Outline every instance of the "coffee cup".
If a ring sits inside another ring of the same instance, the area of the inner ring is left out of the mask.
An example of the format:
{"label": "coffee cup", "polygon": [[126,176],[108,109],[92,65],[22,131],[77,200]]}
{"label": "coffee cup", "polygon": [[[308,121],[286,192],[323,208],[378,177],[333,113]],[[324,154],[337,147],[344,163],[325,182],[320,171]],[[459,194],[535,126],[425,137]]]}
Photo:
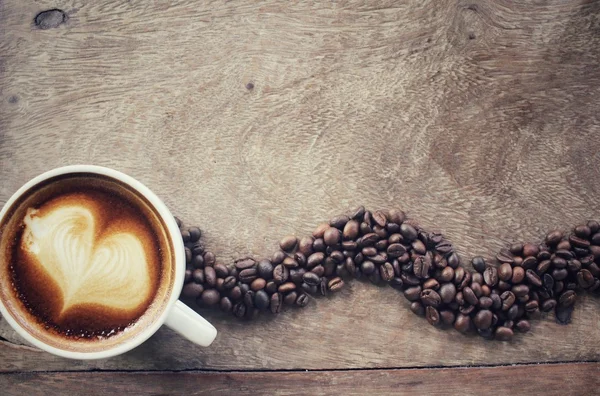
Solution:
{"label": "coffee cup", "polygon": [[99,359],[119,355],[142,344],[164,324],[195,344],[208,347],[216,337],[216,328],[177,298],[183,286],[186,266],[183,241],[176,221],[164,203],[149,189],[134,178],[112,169],[89,165],[74,165],[58,168],[44,173],[29,181],[10,197],[0,212],[0,313],[19,335],[33,345],[58,356],[76,359]]}

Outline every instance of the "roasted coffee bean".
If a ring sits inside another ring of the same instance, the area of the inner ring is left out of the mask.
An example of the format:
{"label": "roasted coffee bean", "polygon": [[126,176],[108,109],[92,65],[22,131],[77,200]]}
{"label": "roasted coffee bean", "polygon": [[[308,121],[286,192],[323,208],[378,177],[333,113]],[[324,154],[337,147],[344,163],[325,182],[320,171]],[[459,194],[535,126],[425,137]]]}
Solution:
{"label": "roasted coffee bean", "polygon": [[192,260],[193,257],[191,249],[190,249],[187,247],[185,247],[184,250],[186,262],[186,264],[190,264]]}
{"label": "roasted coffee bean", "polygon": [[379,238],[384,239],[385,239],[388,237],[388,233],[386,229],[378,225],[374,225],[376,226],[373,226],[373,232],[377,234]]}
{"label": "roasted coffee bean", "polygon": [[354,220],[349,220],[345,225],[343,229],[343,238],[346,240],[350,240],[355,239],[359,236],[360,230],[360,224],[358,221]]}
{"label": "roasted coffee bean", "polygon": [[322,223],[318,225],[313,232],[312,235],[315,239],[323,238],[324,236],[325,231],[331,228],[329,224],[327,223]]}
{"label": "roasted coffee bean", "polygon": [[182,230],[180,231],[183,242],[186,243],[191,242],[191,238],[190,234],[188,230]]}
{"label": "roasted coffee bean", "polygon": [[498,283],[497,287],[499,291],[504,291],[508,290],[512,287],[510,283],[509,282],[505,282],[500,280]]}
{"label": "roasted coffee bean", "polygon": [[568,275],[568,271],[567,270],[563,268],[564,269],[556,269],[552,270],[552,275],[555,280],[558,281],[566,279]]}
{"label": "roasted coffee bean", "polygon": [[349,216],[350,216],[350,218],[357,220],[362,220],[366,211],[364,206],[360,206],[353,210]]}
{"label": "roasted coffee bean", "polygon": [[551,260],[542,260],[537,266],[536,272],[540,275],[540,276],[544,274],[550,269],[551,265]]}
{"label": "roasted coffee bean", "polygon": [[369,258],[372,262],[378,265],[381,265],[388,261],[388,258],[386,253],[380,253]]}
{"label": "roasted coffee bean", "polygon": [[550,274],[544,274],[543,279],[543,285],[546,290],[551,291],[554,289],[555,280],[554,279]]}
{"label": "roasted coffee bean", "polygon": [[559,305],[564,306],[569,306],[574,304],[576,300],[577,295],[576,294],[573,290],[568,290],[561,294],[559,298]]}
{"label": "roasted coffee bean", "polygon": [[459,305],[464,305],[465,303],[464,297],[462,291],[458,291],[460,292],[457,292],[455,298],[455,302]]}
{"label": "roasted coffee bean", "polygon": [[385,227],[387,223],[387,218],[384,212],[382,211],[377,211],[373,213],[372,217],[375,223],[381,227]]}
{"label": "roasted coffee bean", "polygon": [[193,282],[200,284],[204,284],[205,282],[205,273],[203,269],[196,269],[192,271],[192,278]]}
{"label": "roasted coffee bean", "polygon": [[258,278],[251,282],[250,286],[251,290],[255,291],[255,292],[262,289],[266,286],[266,280],[262,278]]}
{"label": "roasted coffee bean", "polygon": [[589,227],[591,234],[594,234],[600,231],[600,223],[597,221],[593,220],[589,220],[586,225]]}
{"label": "roasted coffee bean", "polygon": [[572,246],[582,248],[588,248],[590,245],[590,241],[584,238],[579,237],[575,235],[570,235],[569,237],[569,241]]}
{"label": "roasted coffee bean", "polygon": [[221,264],[215,264],[213,268],[214,268],[215,271],[217,276],[220,278],[224,278],[228,276],[229,275],[229,271],[225,265]]}
{"label": "roasted coffee bean", "polygon": [[196,255],[195,257],[194,255],[191,261],[191,265],[195,268],[204,268],[205,264],[204,263],[204,257],[201,255]]}
{"label": "roasted coffee bean", "polygon": [[502,307],[503,301],[498,294],[493,293],[490,295],[490,299],[491,297],[493,303],[492,306],[493,310],[496,311],[500,310]]}
{"label": "roasted coffee bean", "polygon": [[517,318],[519,311],[519,306],[515,304],[513,304],[508,310],[506,315],[508,320],[513,320]]}
{"label": "roasted coffee bean", "polygon": [[339,230],[337,228],[331,227],[324,231],[324,233],[323,238],[327,246],[337,245],[340,241],[341,234]]}
{"label": "roasted coffee bean", "polygon": [[310,285],[306,283],[302,283],[301,286],[302,290],[310,294],[316,294],[318,291],[318,286],[316,285]]}
{"label": "roasted coffee bean", "polygon": [[412,312],[419,316],[424,316],[425,314],[425,308],[422,303],[418,301],[415,301],[411,303],[410,308]]}
{"label": "roasted coffee bean", "polygon": [[270,294],[272,294],[276,292],[278,288],[278,284],[274,281],[269,281],[265,287],[265,290]]}
{"label": "roasted coffee bean", "polygon": [[344,281],[339,277],[336,277],[332,279],[327,283],[327,289],[332,292],[336,292],[342,289],[344,285]]}
{"label": "roasted coffee bean", "polygon": [[496,286],[498,282],[498,273],[496,268],[494,267],[487,267],[483,273],[483,278],[484,276],[485,283],[491,287]]}
{"label": "roasted coffee bean", "polygon": [[502,310],[507,312],[514,303],[516,299],[515,295],[510,291],[504,291],[500,296],[500,297],[502,301]]}
{"label": "roasted coffee bean", "polygon": [[473,318],[473,324],[479,329],[485,330],[486,329],[490,328],[492,323],[492,316],[493,316],[491,311],[486,309],[484,309],[477,312]]}
{"label": "roasted coffee bean", "polygon": [[387,253],[389,257],[396,258],[401,256],[407,252],[405,251],[407,251],[405,246],[399,243],[392,243],[394,244],[390,244],[387,248]]}
{"label": "roasted coffee bean", "polygon": [[292,252],[296,247],[298,242],[298,238],[296,236],[292,235],[288,235],[281,239],[281,240],[279,244],[280,247],[283,251],[288,252]]}
{"label": "roasted coffee bean", "polygon": [[410,301],[415,301],[419,299],[422,290],[420,286],[413,286],[404,290],[404,296]]}
{"label": "roasted coffee bean", "polygon": [[527,270],[526,271],[526,276],[528,283],[536,287],[542,287],[542,280],[533,270],[529,269]]}
{"label": "roasted coffee bean", "polygon": [[346,269],[349,274],[354,274],[354,273],[356,269],[356,265],[354,261],[351,257],[348,257],[345,262],[345,267]]}
{"label": "roasted coffee bean", "polygon": [[298,251],[304,255],[306,257],[310,256],[313,252],[313,246],[314,238],[310,236],[305,236],[300,239],[298,243]]}
{"label": "roasted coffee bean", "polygon": [[577,273],[577,279],[578,283],[582,288],[587,289],[594,285],[595,280],[591,272],[586,269],[583,269]]}
{"label": "roasted coffee bean", "polygon": [[[305,267],[306,265],[306,258],[303,254],[299,252],[295,252],[293,257],[300,267]],[[344,259],[344,258],[343,254],[339,251],[335,251],[331,254],[335,253],[336,254],[336,258],[340,258],[339,262],[340,261]]]}
{"label": "roasted coffee bean", "polygon": [[526,270],[529,269],[533,269],[537,267],[537,263],[538,263],[536,258],[532,256],[528,256],[530,257],[527,257],[522,261],[521,266],[522,267]]}
{"label": "roasted coffee bean", "polygon": [[318,285],[320,282],[320,277],[314,273],[312,272],[308,272],[304,274],[302,279],[303,279],[304,282],[310,285]]}
{"label": "roasted coffee bean", "polygon": [[229,276],[224,279],[223,286],[226,289],[230,289],[234,288],[237,282],[236,277],[234,276]]}
{"label": "roasted coffee bean", "polygon": [[465,301],[469,304],[473,305],[477,305],[478,303],[478,298],[470,287],[466,287],[462,289],[462,291]]}
{"label": "roasted coffee bean", "polygon": [[455,313],[450,310],[441,310],[443,311],[439,311],[439,313],[442,324],[449,326],[453,326],[455,319],[456,318]]}
{"label": "roasted coffee bean", "polygon": [[204,289],[203,285],[196,283],[188,283],[183,287],[182,292],[181,294],[185,297],[190,298],[197,298],[203,293]]}
{"label": "roasted coffee bean", "polygon": [[394,288],[400,290],[401,290],[404,285],[404,284],[401,278],[399,277],[395,277],[390,281],[390,285]]}
{"label": "roasted coffee bean", "polygon": [[558,230],[556,230],[549,232],[546,236],[545,241],[548,246],[554,246],[556,245],[562,240],[563,236],[563,232]]}
{"label": "roasted coffee bean", "polygon": [[272,264],[276,266],[277,265],[281,263],[282,263],[286,256],[285,252],[278,250],[273,255],[271,259]]}
{"label": "roasted coffee bean", "polygon": [[344,215],[340,215],[331,219],[329,223],[330,226],[342,230],[349,220],[350,220],[348,216]]}
{"label": "roasted coffee bean", "polygon": [[481,297],[482,293],[482,289],[480,284],[479,283],[471,282],[471,284],[470,286],[473,292],[476,296],[477,298]]}
{"label": "roasted coffee bean", "polygon": [[501,341],[510,341],[512,338],[514,334],[513,330],[510,328],[501,326],[496,329],[495,333],[495,339]]}
{"label": "roasted coffee bean", "polygon": [[527,243],[523,245],[523,248],[522,253],[524,257],[532,256],[535,257],[539,252],[540,251],[539,246],[531,243]]}
{"label": "roasted coffee bean", "polygon": [[270,301],[270,309],[273,314],[276,314],[280,312],[283,300],[282,295],[279,293],[275,293],[271,296]]}
{"label": "roasted coffee bean", "polygon": [[[587,270],[591,272],[594,277],[600,277],[600,267],[595,263],[593,262],[587,266]],[[583,265],[583,260],[582,263]]]}
{"label": "roasted coffee bean", "polygon": [[238,286],[234,286],[229,292],[229,296],[232,300],[237,301],[241,299],[242,299],[243,295],[241,288]]}
{"label": "roasted coffee bean", "polygon": [[390,209],[388,214],[388,218],[390,222],[400,225],[405,221],[406,216],[404,212],[398,209]]}
{"label": "roasted coffee bean", "polygon": [[362,249],[362,252],[364,256],[369,257],[374,256],[378,253],[376,248],[372,246],[370,246]]}
{"label": "roasted coffee bean", "polygon": [[600,246],[600,232],[597,231],[591,238],[591,242],[593,245]]}
{"label": "roasted coffee bean", "polygon": [[574,308],[574,304],[566,306],[564,305],[558,305],[556,308],[555,315],[557,323],[565,325],[569,324],[571,321],[571,316]]}
{"label": "roasted coffee bean", "polygon": [[427,250],[423,242],[417,239],[418,240],[413,241],[411,245],[413,250],[418,254],[420,255],[424,255],[427,251]]}
{"label": "roasted coffee bean", "polygon": [[379,268],[380,273],[382,280],[386,282],[390,282],[394,277],[394,269],[392,265],[388,262],[387,262],[382,265]]}
{"label": "roasted coffee bean", "polygon": [[299,295],[296,301],[296,305],[303,307],[307,306],[310,300],[309,301],[309,296],[306,294],[303,293]]}
{"label": "roasted coffee bean", "polygon": [[317,266],[311,269],[310,272],[312,272],[316,274],[320,277],[324,275],[325,273],[325,267],[321,265],[317,265]]}
{"label": "roasted coffee bean", "polygon": [[258,262],[257,267],[257,272],[260,277],[266,280],[270,280],[272,278],[273,268],[274,268],[271,262],[271,261],[265,259]]}
{"label": "roasted coffee bean", "polygon": [[463,281],[464,277],[466,272],[463,267],[460,267],[454,270],[454,283],[458,285],[459,284]]}
{"label": "roasted coffee bean", "polygon": [[360,266],[361,270],[363,274],[368,275],[372,274],[375,270],[376,268],[374,263],[370,261],[364,261]]}
{"label": "roasted coffee bean", "polygon": [[438,290],[440,285],[438,281],[436,279],[432,278],[430,278],[423,283],[423,289],[427,289]]}
{"label": "roasted coffee bean", "polygon": [[483,296],[489,296],[491,293],[491,288],[489,286],[485,285],[484,284],[481,288],[481,292]]}
{"label": "roasted coffee bean", "polygon": [[518,256],[522,255],[523,251],[524,244],[522,243],[518,243],[518,242],[511,245],[510,244],[509,250],[513,255]]}
{"label": "roasted coffee bean", "polygon": [[204,263],[205,267],[212,267],[215,263],[216,258],[214,254],[211,252],[205,252],[203,256],[204,258]]}
{"label": "roasted coffee bean", "polygon": [[222,297],[220,301],[220,307],[223,312],[231,312],[233,305],[233,304],[229,298],[227,297]]}
{"label": "roasted coffee bean", "polygon": [[453,247],[451,243],[447,241],[442,241],[435,245],[435,250],[443,256],[445,256],[453,252]]}
{"label": "roasted coffee bean", "polygon": [[513,271],[512,266],[508,263],[504,263],[499,266],[497,273],[498,271],[498,278],[503,281],[509,281],[512,279],[512,275]]}
{"label": "roasted coffee bean", "polygon": [[438,310],[432,306],[427,306],[425,309],[426,314],[425,315],[428,322],[433,326],[438,326],[440,323],[440,316]]}
{"label": "roasted coffee bean", "polygon": [[273,278],[276,284],[281,284],[285,282],[286,282],[289,276],[289,271],[283,264],[279,264],[274,268],[273,273]]}
{"label": "roasted coffee bean", "polygon": [[202,305],[207,306],[211,306],[215,305],[220,302],[220,298],[221,298],[220,294],[217,290],[213,289],[208,289],[203,291],[201,295],[201,299]]}
{"label": "roasted coffee bean", "polygon": [[514,267],[513,269],[512,282],[514,284],[518,284],[522,282],[524,280],[525,276],[525,270],[521,267]]}
{"label": "roasted coffee bean", "polygon": [[210,287],[215,287],[216,285],[217,278],[216,273],[213,267],[206,267],[204,270],[204,276],[206,285]]}
{"label": "roasted coffee bean", "polygon": [[471,283],[477,283],[481,285],[484,284],[484,279],[482,274],[477,272],[472,272],[471,275],[472,276]]}
{"label": "roasted coffee bean", "polygon": [[278,292],[283,294],[296,290],[296,284],[295,284],[292,282],[287,282],[278,286]]}
{"label": "roasted coffee bean", "polygon": [[569,252],[571,248],[571,245],[569,241],[567,240],[561,240],[556,246],[557,251],[564,251]]}
{"label": "roasted coffee bean", "polygon": [[414,261],[413,265],[413,269],[414,275],[421,279],[425,279],[429,277],[429,271],[431,267],[431,260],[426,257],[428,256],[418,256]]}
{"label": "roasted coffee bean", "polygon": [[447,264],[452,268],[457,268],[460,264],[460,260],[458,255],[454,252],[452,252],[447,258]]}
{"label": "roasted coffee bean", "polygon": [[320,264],[324,261],[326,255],[322,252],[317,252],[312,254],[308,257],[306,266],[309,270],[310,269]]}
{"label": "roasted coffee bean", "polygon": [[465,315],[469,315],[475,310],[475,306],[466,304],[468,305],[463,305],[459,307],[459,312]]}
{"label": "roasted coffee bean", "polygon": [[267,292],[263,290],[258,290],[260,291],[257,291],[254,297],[254,304],[256,308],[263,311],[268,309],[270,304],[270,298]]}
{"label": "roasted coffee bean", "polygon": [[462,314],[458,314],[454,323],[454,328],[458,331],[462,333],[465,333],[470,329],[471,325],[471,318],[467,315]]}
{"label": "roasted coffee bean", "polygon": [[490,297],[484,296],[483,296],[479,298],[479,306],[484,309],[488,309],[492,307],[493,305],[493,301]]}
{"label": "roasted coffee bean", "polygon": [[[257,278],[257,272],[256,268],[248,268],[241,271],[240,272],[238,276],[239,280],[244,283],[250,283]],[[208,273],[206,273],[207,278],[208,278]],[[206,272],[206,268],[205,271]]]}
{"label": "roasted coffee bean", "polygon": [[430,289],[426,289],[421,292],[420,297],[422,303],[426,306],[433,306],[437,308],[441,303],[441,298],[439,294],[435,291]]}
{"label": "roasted coffee bean", "polygon": [[561,257],[555,256],[551,261],[553,267],[558,269],[562,269],[567,267],[567,260]]}
{"label": "roasted coffee bean", "polygon": [[521,284],[513,286],[511,290],[516,297],[521,297],[527,295],[529,292],[529,288],[527,285],[523,284]]}
{"label": "roasted coffee bean", "polygon": [[238,303],[236,303],[233,307],[233,312],[235,316],[239,318],[243,318],[245,316],[246,312],[246,307],[244,303],[240,302]]}
{"label": "roasted coffee bean", "polygon": [[299,263],[292,257],[289,256],[285,257],[282,263],[283,265],[289,269],[296,268],[300,267],[299,266]]}
{"label": "roasted coffee bean", "polygon": [[504,263],[513,263],[514,259],[512,253],[507,249],[502,249],[496,256],[496,258],[499,262]]}
{"label": "roasted coffee bean", "polygon": [[447,267],[442,270],[438,280],[441,282],[449,282],[453,280],[455,275],[455,271],[452,267]]}
{"label": "roasted coffee bean", "polygon": [[297,283],[302,283],[304,274],[307,272],[304,268],[296,268],[298,269],[294,269],[290,270],[289,277],[288,279],[293,282],[299,284]]}
{"label": "roasted coffee bean", "polygon": [[246,269],[252,268],[254,267],[256,263],[254,259],[250,258],[245,258],[243,259],[237,260],[234,264],[238,271],[242,271]]}
{"label": "roasted coffee bean", "polygon": [[565,286],[563,281],[555,281],[554,287],[554,291],[556,295],[557,294],[561,293],[564,289]]}
{"label": "roasted coffee bean", "polygon": [[417,239],[418,235],[418,233],[416,229],[411,225],[405,222],[405,223],[401,224],[400,228],[400,232],[404,238],[407,242],[411,242],[416,239]]}
{"label": "roasted coffee bean", "polygon": [[458,289],[461,290],[465,287],[471,284],[472,277],[471,272],[472,271],[465,271],[465,272],[464,276],[462,280],[457,286]]}
{"label": "roasted coffee bean", "polygon": [[343,241],[341,245],[344,250],[343,253],[345,257],[349,257],[352,255],[354,255],[354,251],[358,249],[358,243],[355,241]]}
{"label": "roasted coffee bean", "polygon": [[291,305],[295,304],[297,297],[297,293],[296,291],[292,291],[288,293],[287,293],[283,299],[283,303],[286,305]]}
{"label": "roasted coffee bean", "polygon": [[244,304],[248,307],[253,308],[254,306],[254,298],[256,293],[254,291],[250,290],[245,293],[243,298]]}
{"label": "roasted coffee bean", "polygon": [[184,279],[184,283],[186,284],[192,281],[192,270],[190,269],[186,269],[185,272]]}

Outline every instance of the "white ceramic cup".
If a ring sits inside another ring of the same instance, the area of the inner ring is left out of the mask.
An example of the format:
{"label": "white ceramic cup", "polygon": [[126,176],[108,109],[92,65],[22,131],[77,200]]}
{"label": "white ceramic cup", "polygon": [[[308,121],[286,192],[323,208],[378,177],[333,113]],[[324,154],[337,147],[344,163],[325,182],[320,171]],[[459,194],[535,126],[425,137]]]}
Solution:
{"label": "white ceramic cup", "polygon": [[184,248],[179,229],[173,216],[164,203],[149,189],[137,180],[123,173],[104,167],[89,165],[72,165],[51,170],[40,175],[29,181],[10,197],[0,212],[0,224],[2,224],[12,205],[25,193],[35,186],[48,179],[58,176],[79,173],[97,174],[114,179],[129,186],[147,199],[154,208],[166,225],[173,244],[175,274],[169,299],[163,310],[148,327],[134,337],[126,339],[109,349],[95,352],[76,352],[60,349],[42,342],[24,329],[8,310],[0,298],[0,311],[5,320],[12,326],[17,333],[30,343],[43,350],[62,357],[77,359],[98,359],[112,357],[128,351],[140,345],[151,336],[164,324],[194,343],[203,346],[209,346],[216,337],[217,331],[211,324],[182,302],[177,299],[183,287],[186,266]]}

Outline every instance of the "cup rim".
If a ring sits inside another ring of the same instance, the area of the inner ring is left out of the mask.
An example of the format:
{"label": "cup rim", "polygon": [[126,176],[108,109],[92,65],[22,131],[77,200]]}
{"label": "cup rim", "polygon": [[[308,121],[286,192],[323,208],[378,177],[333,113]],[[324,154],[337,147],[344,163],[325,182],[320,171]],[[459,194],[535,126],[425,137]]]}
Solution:
{"label": "cup rim", "polygon": [[140,345],[153,335],[164,323],[170,311],[178,298],[184,282],[185,255],[177,224],[174,217],[161,199],[146,186],[134,178],[122,172],[104,166],[80,164],[60,167],[47,171],[31,179],[22,186],[9,198],[0,211],[0,224],[13,204],[25,193],[35,186],[53,177],[79,173],[91,173],[111,178],[126,184],[148,200],[165,224],[172,241],[175,260],[175,273],[169,299],[160,315],[147,327],[134,338],[126,340],[107,350],[88,352],[69,351],[49,345],[36,338],[28,332],[17,322],[6,308],[4,304],[0,299],[0,312],[2,316],[16,332],[28,342],[39,348],[57,356],[74,359],[86,360],[107,358],[122,354]]}

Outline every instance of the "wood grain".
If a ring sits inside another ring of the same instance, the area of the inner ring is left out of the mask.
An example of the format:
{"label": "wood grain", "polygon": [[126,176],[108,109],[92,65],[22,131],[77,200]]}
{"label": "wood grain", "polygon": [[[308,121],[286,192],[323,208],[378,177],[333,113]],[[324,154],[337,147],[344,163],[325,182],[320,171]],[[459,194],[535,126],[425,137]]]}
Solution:
{"label": "wood grain", "polygon": [[[600,117],[598,112],[600,93],[600,3],[577,0],[535,2],[491,1],[346,1],[332,2],[174,1],[170,2],[51,0],[29,2],[2,0],[0,8],[0,204],[30,178],[50,168],[72,163],[91,163],[112,167],[133,175],[159,194],[176,214],[204,229],[207,246],[225,263],[243,255],[269,256],[282,234],[307,234],[317,223],[360,203],[375,208],[399,206],[429,227],[442,231],[454,242],[464,259],[478,253],[488,257],[503,245],[516,240],[538,240],[546,230],[600,217]],[[0,320],[0,371],[116,369],[303,369],[382,368],[592,360],[598,360],[600,302],[586,298],[577,305],[572,326],[561,327],[548,320],[534,324],[533,332],[508,343],[493,343],[433,328],[409,312],[407,303],[396,292],[355,282],[338,296],[317,300],[303,311],[291,310],[275,318],[248,323],[206,312],[221,333],[211,348],[196,348],[164,328],[138,350],[108,361],[70,362],[22,346],[22,341]],[[69,18],[55,29],[40,30],[32,23],[38,12],[57,7],[65,11]]]}
{"label": "wood grain", "polygon": [[598,363],[588,364],[564,364],[499,367],[432,369],[286,372],[228,372],[224,373],[190,372],[169,373],[165,372],[98,373],[24,373],[0,375],[0,384],[10,395],[66,394],[87,394],[91,395],[113,393],[158,395],[171,394],[246,395],[306,395],[310,394],[327,395],[363,395],[373,393],[379,395],[440,395],[457,394],[464,395],[499,394],[522,395],[540,394],[549,395],[589,395],[598,394],[600,367]]}

